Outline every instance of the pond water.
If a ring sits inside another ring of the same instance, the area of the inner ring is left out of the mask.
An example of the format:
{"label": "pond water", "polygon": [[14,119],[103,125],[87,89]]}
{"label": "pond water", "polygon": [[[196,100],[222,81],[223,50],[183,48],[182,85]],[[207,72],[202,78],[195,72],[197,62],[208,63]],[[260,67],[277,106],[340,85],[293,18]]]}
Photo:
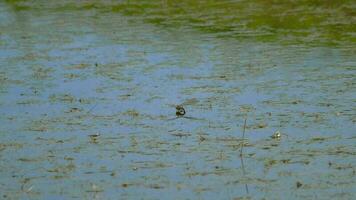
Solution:
{"label": "pond water", "polygon": [[[351,1],[201,1],[131,1],[3,1],[0,5],[0,199],[246,199],[354,199],[356,192],[356,128],[356,79],[355,3]],[[183,105],[187,113],[184,117],[176,118],[176,105]],[[270,137],[279,132],[281,137]]]}

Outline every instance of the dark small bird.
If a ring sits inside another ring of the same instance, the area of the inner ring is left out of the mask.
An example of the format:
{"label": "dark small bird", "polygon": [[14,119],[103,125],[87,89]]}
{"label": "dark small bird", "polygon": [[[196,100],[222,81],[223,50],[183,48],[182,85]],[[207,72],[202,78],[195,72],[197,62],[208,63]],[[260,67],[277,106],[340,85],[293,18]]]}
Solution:
{"label": "dark small bird", "polygon": [[184,106],[178,105],[176,107],[176,115],[177,117],[181,117],[185,115],[186,113],[185,109],[182,107]]}

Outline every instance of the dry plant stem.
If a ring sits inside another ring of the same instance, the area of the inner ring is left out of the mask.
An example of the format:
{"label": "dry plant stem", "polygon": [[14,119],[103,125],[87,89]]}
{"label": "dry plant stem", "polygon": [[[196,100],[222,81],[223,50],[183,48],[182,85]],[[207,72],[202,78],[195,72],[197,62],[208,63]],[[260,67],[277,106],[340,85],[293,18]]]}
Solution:
{"label": "dry plant stem", "polygon": [[245,132],[247,119],[247,115],[245,118],[243,130],[242,142],[240,152],[240,157],[242,157],[242,153],[244,145]]}
{"label": "dry plant stem", "polygon": [[[241,166],[242,166],[243,176],[245,177],[246,174],[244,164],[243,158],[244,157],[240,156]],[[246,182],[245,187],[246,193],[249,194],[249,189],[247,184]]]}
{"label": "dry plant stem", "polygon": [[[245,170],[243,159],[243,152],[242,154],[244,145],[245,132],[247,119],[247,114],[244,121],[243,133],[242,140],[242,142],[240,152],[240,156],[241,164],[244,177],[246,173]],[[245,189],[247,194],[249,194],[249,191],[248,186],[249,185],[245,184]]]}

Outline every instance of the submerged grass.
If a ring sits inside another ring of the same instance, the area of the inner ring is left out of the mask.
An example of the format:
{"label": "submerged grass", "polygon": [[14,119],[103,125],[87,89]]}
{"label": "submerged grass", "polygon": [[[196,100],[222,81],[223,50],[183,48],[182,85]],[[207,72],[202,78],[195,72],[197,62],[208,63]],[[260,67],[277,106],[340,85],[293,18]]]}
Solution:
{"label": "submerged grass", "polygon": [[316,45],[337,45],[341,43],[352,43],[356,42],[354,34],[356,27],[354,20],[356,16],[354,1],[349,0],[335,1],[323,1],[317,0],[309,1],[305,0],[291,1],[278,0],[230,1],[225,0],[221,1],[206,0],[200,1],[196,1],[182,0],[184,1],[170,0],[153,1],[143,0],[135,0],[114,2],[108,1],[73,1],[45,3],[41,1],[35,4],[31,4],[27,1],[13,0],[6,0],[7,4],[11,6],[16,10],[42,9],[44,8],[59,12],[94,10],[100,11],[103,13],[119,13],[128,16],[142,17],[141,20],[160,26],[177,28],[181,27],[190,26],[206,34],[212,33],[218,37],[222,37],[235,38],[241,40],[248,40],[273,41],[284,40],[281,42],[290,44],[301,43]]}

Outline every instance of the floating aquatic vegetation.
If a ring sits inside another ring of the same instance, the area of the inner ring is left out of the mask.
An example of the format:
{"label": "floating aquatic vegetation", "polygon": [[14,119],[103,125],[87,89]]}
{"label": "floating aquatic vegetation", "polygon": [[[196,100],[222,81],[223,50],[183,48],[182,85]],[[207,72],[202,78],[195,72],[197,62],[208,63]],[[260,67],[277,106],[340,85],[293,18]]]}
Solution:
{"label": "floating aquatic vegetation", "polygon": [[[261,0],[221,1],[102,1],[10,1],[0,2],[0,58],[1,62],[0,73],[0,186],[3,199],[41,199],[62,198],[107,199],[167,199],[183,197],[189,199],[301,199],[352,199],[355,173],[354,159],[355,151],[353,95],[354,58],[353,1],[265,1]],[[175,104],[172,108],[169,103],[180,103],[188,113],[175,121]],[[278,129],[281,135],[272,137]],[[244,123],[247,114],[248,122]]]}
{"label": "floating aquatic vegetation", "polygon": [[67,69],[80,69],[80,70],[88,68],[90,65],[91,64],[84,63],[80,63],[82,64],[77,64],[64,67]]}
{"label": "floating aquatic vegetation", "polygon": [[52,68],[36,67],[33,69],[33,73],[32,75],[34,79],[43,80],[41,79],[46,79],[51,77],[50,75],[53,71],[53,69]]}
{"label": "floating aquatic vegetation", "polygon": [[140,113],[137,111],[133,109],[129,109],[131,110],[128,110],[122,114],[125,115],[135,118],[136,118],[140,116]]}
{"label": "floating aquatic vegetation", "polygon": [[76,101],[76,98],[70,94],[53,94],[49,96],[50,103],[51,102],[63,102],[72,103]]}

